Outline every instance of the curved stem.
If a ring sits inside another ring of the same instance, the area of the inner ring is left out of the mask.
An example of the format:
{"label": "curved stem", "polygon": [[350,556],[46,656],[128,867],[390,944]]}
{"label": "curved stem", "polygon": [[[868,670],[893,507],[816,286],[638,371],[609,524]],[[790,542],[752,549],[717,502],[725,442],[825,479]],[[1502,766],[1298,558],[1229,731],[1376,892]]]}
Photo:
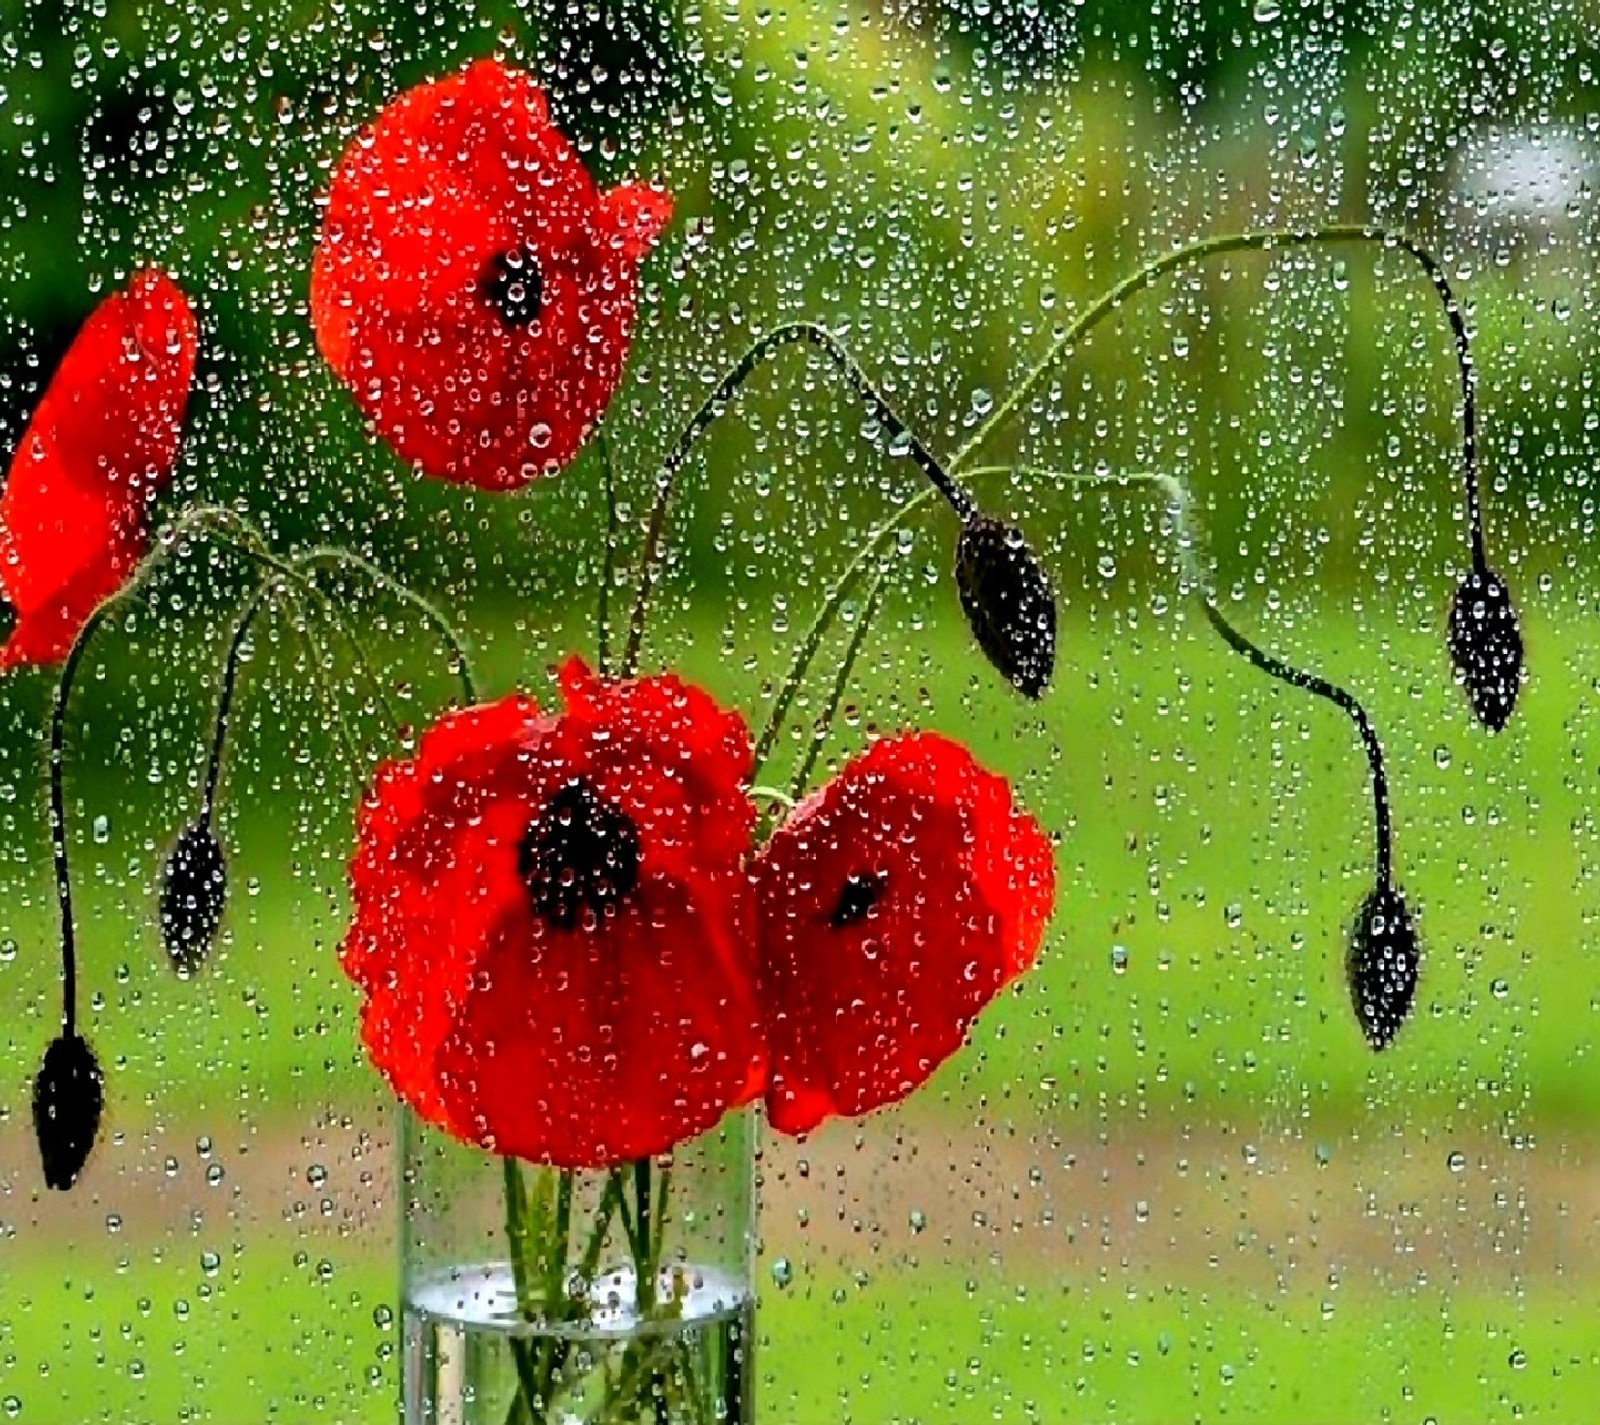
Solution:
{"label": "curved stem", "polygon": [[355,775],[359,778],[365,759],[344,714],[332,676],[335,665],[331,652],[323,643],[305,605],[296,601],[301,623],[300,632],[315,671],[316,682],[331,725],[335,730]]}
{"label": "curved stem", "polygon": [[1208,593],[1202,592],[1202,604],[1209,622],[1228,645],[1269,676],[1322,698],[1341,708],[1354,721],[1362,740],[1372,776],[1375,818],[1377,880],[1380,886],[1389,886],[1392,872],[1392,836],[1389,799],[1382,747],[1365,709],[1351,693],[1325,679],[1294,667],[1260,649],[1226,619]]}
{"label": "curved stem", "polygon": [[[356,555],[330,547],[317,547],[304,556],[281,556],[273,553],[261,542],[250,544],[223,536],[219,542],[264,568],[276,571],[292,582],[308,597],[317,601],[329,623],[345,640],[363,676],[371,686],[376,701],[391,724],[398,725],[400,720],[388,698],[366,651],[336,604],[304,569],[312,558],[321,563],[343,562],[356,561],[376,575],[394,584],[399,583]],[[460,666],[466,667],[462,642],[440,612],[429,603],[429,618],[443,629]],[[463,679],[464,690],[471,688],[470,679]]]}
{"label": "curved stem", "polygon": [[1073,321],[1011,393],[1000,403],[951,461],[951,470],[957,474],[1004,422],[1032,398],[1049,373],[1088,332],[1134,296],[1170,273],[1216,255],[1239,251],[1266,251],[1348,242],[1398,248],[1413,258],[1423,269],[1441,300],[1453,334],[1462,395],[1462,472],[1474,569],[1481,574],[1487,573],[1477,458],[1476,375],[1464,316],[1449,279],[1437,257],[1414,238],[1402,232],[1364,224],[1335,224],[1312,228],[1269,229],[1217,236],[1186,244],[1155,259],[1121,281]]}
{"label": "curved stem", "polygon": [[1178,544],[1181,580],[1195,588],[1211,628],[1234,650],[1267,675],[1331,702],[1351,718],[1361,738],[1371,774],[1373,790],[1377,874],[1379,885],[1389,885],[1392,871],[1392,825],[1387,779],[1381,742],[1363,705],[1347,690],[1319,676],[1297,668],[1259,648],[1223,615],[1199,552],[1199,541],[1189,514],[1191,500],[1187,487],[1175,476],[1159,472],[1151,477],[1168,493],[1174,536]]}
{"label": "curved stem", "polygon": [[660,568],[660,546],[676,480],[698,437],[721,415],[736,392],[763,362],[784,346],[802,342],[824,353],[844,376],[858,397],[885,429],[892,442],[904,442],[906,453],[961,520],[969,518],[977,511],[971,499],[893,409],[838,340],[818,324],[801,321],[780,326],[755,343],[724,376],[689,421],[663,462],[646,531],[622,671],[625,676],[635,672],[651,593]]}
{"label": "curved stem", "polygon": [[608,675],[610,656],[610,600],[616,567],[618,523],[615,475],[609,439],[603,430],[595,437],[601,465],[606,512],[603,560],[597,610],[597,667],[602,676]]}
{"label": "curved stem", "polygon": [[295,557],[293,564],[303,568],[318,565],[342,564],[361,571],[381,587],[419,611],[432,625],[451,651],[466,702],[472,704],[478,701],[476,684],[465,642],[448,619],[434,603],[365,557],[337,546],[317,546]]}
{"label": "curved stem", "polygon": [[[848,593],[889,539],[930,503],[937,491],[923,489],[871,532],[824,598],[823,603],[796,649],[755,746],[753,780],[758,777],[767,761],[792,704],[827,631]],[[1055,471],[1036,467],[996,465],[972,468],[964,473],[969,481],[1004,475],[1015,475],[1067,484],[1104,485],[1165,481],[1170,478],[1156,472],[1118,472],[1109,474]]]}
{"label": "curved stem", "polygon": [[67,706],[82,659],[99,628],[120,604],[142,589],[187,536],[202,530],[224,531],[218,542],[283,576],[278,585],[264,585],[257,591],[236,629],[226,668],[218,718],[207,767],[201,818],[209,820],[213,811],[242,645],[251,621],[269,592],[288,580],[321,594],[301,570],[318,563],[352,566],[424,614],[452,651],[467,703],[476,702],[476,688],[464,642],[434,604],[360,555],[334,547],[319,547],[289,560],[273,554],[254,523],[228,507],[207,505],[190,508],[155,535],[150,552],[124,585],[97,605],[82,625],[63,663],[52,704],[49,759],[51,843],[54,879],[61,925],[62,1025],[65,1035],[76,1032],[76,942],[65,809],[65,727]]}
{"label": "curved stem", "polygon": [[122,602],[142,589],[187,534],[210,524],[224,523],[245,530],[250,538],[260,538],[251,523],[235,512],[219,506],[200,506],[190,509],[162,529],[153,540],[151,551],[122,587],[111,593],[94,608],[76,635],[63,664],[52,704],[49,753],[50,823],[53,869],[61,928],[62,994],[62,1027],[66,1036],[76,1032],[76,945],[65,809],[65,715],[72,687],[84,654],[98,629]]}
{"label": "curved stem", "polygon": [[870,626],[879,611],[892,563],[885,560],[880,565],[858,617],[844,656],[837,671],[829,696],[804,756],[790,783],[788,797],[792,804],[801,797],[825,742],[841,701],[855,662]]}
{"label": "curved stem", "polygon": [[402,722],[364,648],[335,602],[309,576],[302,580],[305,593],[318,603],[326,620],[344,640],[355,663],[369,687],[375,707],[391,727],[399,727]]}
{"label": "curved stem", "polygon": [[263,607],[285,587],[284,580],[270,580],[260,585],[247,602],[238,619],[225,663],[222,684],[204,784],[199,821],[203,825],[210,825],[213,814],[226,738],[243,649],[256,617]]}

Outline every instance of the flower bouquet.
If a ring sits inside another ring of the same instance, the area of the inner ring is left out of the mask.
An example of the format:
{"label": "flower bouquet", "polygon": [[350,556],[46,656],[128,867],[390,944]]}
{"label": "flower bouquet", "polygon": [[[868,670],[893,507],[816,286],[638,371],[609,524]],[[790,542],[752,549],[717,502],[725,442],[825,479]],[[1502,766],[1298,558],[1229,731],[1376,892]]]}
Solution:
{"label": "flower bouquet", "polygon": [[[341,965],[361,994],[361,1043],[407,1109],[401,1193],[405,1239],[408,1420],[701,1423],[752,1419],[755,1104],[777,1132],[796,1135],[903,1100],[958,1050],[984,1007],[1036,960],[1055,901],[1051,840],[1002,779],[947,736],[916,728],[878,737],[817,785],[816,763],[891,574],[896,533],[936,501],[955,515],[954,593],[981,653],[1021,696],[1042,697],[1055,665],[1056,605],[1049,581],[1021,531],[984,511],[974,491],[995,475],[1050,483],[1072,477],[976,460],[1091,328],[1170,272],[1222,253],[1350,242],[1400,251],[1416,262],[1441,298],[1459,361],[1470,567],[1448,616],[1448,648],[1477,717],[1495,730],[1511,715],[1522,673],[1522,641],[1507,586],[1487,563],[1478,491],[1473,368],[1467,330],[1449,280],[1433,255],[1407,235],[1354,226],[1226,234],[1161,254],[1078,316],[954,458],[942,461],[900,417],[830,328],[807,320],[774,327],[713,386],[662,459],[629,581],[605,413],[624,376],[643,264],[671,222],[673,200],[658,184],[598,189],[529,76],[487,59],[399,95],[350,142],[332,174],[310,274],[309,317],[320,351],[378,437],[425,476],[507,494],[562,471],[593,442],[608,509],[594,650],[559,666],[557,702],[479,692],[466,641],[438,606],[365,558],[337,546],[276,550],[244,510],[203,504],[180,512],[152,539],[151,509],[175,464],[200,335],[189,301],[169,275],[144,268],[92,315],[36,408],[0,500],[0,584],[8,624],[0,665],[63,663],[50,728],[51,832],[62,939],[63,1019],[35,1080],[34,1119],[47,1183],[69,1189],[84,1170],[103,1115],[104,1074],[80,1026],[64,785],[70,691],[83,652],[112,609],[197,541],[220,543],[259,572],[229,644],[197,812],[164,859],[158,917],[166,957],[180,976],[202,971],[227,906],[227,859],[214,825],[234,693],[255,617],[277,599],[304,601],[354,636],[353,612],[327,595],[329,570],[373,581],[409,602],[446,646],[462,697],[373,773],[358,812]],[[854,552],[794,651],[760,728],[678,673],[640,671],[678,474],[757,366],[792,345],[826,362],[866,408],[865,435],[914,468],[920,483]],[[1411,911],[1395,880],[1382,742],[1352,694],[1258,647],[1223,613],[1179,477],[1142,473],[1094,478],[1162,495],[1185,589],[1226,644],[1261,672],[1333,703],[1354,721],[1372,773],[1377,862],[1348,946],[1347,983],[1358,1026],[1374,1049],[1388,1045],[1411,1009],[1422,959]],[[795,769],[775,779],[773,764],[799,691],[852,596],[855,620]],[[610,606],[623,583],[633,592],[625,622]]]}

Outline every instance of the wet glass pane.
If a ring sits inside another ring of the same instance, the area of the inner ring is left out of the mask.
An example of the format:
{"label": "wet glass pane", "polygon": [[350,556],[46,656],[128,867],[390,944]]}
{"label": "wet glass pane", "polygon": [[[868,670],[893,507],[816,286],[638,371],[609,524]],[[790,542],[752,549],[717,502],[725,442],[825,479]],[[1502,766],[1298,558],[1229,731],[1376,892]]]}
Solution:
{"label": "wet glass pane", "polygon": [[[1575,1420],[1596,1393],[1597,1213],[1594,584],[1597,42],[1587,7],[1399,3],[701,5],[648,1],[0,4],[0,1420],[332,1419],[413,1421]],[[70,887],[75,979],[63,984],[62,875]],[[449,710],[493,701],[501,722],[451,722]]]}

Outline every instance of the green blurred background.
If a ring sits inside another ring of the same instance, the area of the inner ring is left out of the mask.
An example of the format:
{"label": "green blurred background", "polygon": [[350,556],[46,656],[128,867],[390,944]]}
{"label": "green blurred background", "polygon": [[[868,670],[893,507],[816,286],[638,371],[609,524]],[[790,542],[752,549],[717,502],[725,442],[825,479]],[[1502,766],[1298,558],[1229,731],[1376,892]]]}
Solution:
{"label": "green blurred background", "polygon": [[[1465,562],[1449,335],[1429,290],[1397,253],[1235,257],[1153,290],[1089,340],[991,456],[1084,474],[1158,468],[1191,483],[1229,607],[1266,644],[1350,684],[1372,708],[1392,761],[1400,877],[1421,911],[1428,956],[1415,1022],[1381,1059],[1361,1045],[1341,981],[1344,928],[1369,884],[1370,810],[1359,749],[1339,715],[1241,669],[1181,601],[1160,507],[1145,490],[990,481],[984,499],[1025,525],[1055,576],[1064,618],[1057,685],[1039,706],[1014,701],[968,645],[951,590],[949,516],[917,524],[827,747],[836,760],[877,729],[935,724],[1008,773],[1057,841],[1062,895],[1044,965],[988,1013],[971,1046],[911,1105],[762,1154],[761,1411],[771,1421],[1579,1420],[1597,1391],[1600,1243],[1594,582],[1597,7],[1085,3],[808,6],[491,3],[0,3],[0,450],[9,451],[77,322],[138,261],[169,266],[200,306],[205,342],[180,477],[163,502],[238,501],[284,549],[324,538],[355,546],[440,599],[469,631],[486,688],[534,687],[568,649],[592,650],[601,503],[595,456],[523,495],[489,497],[417,479],[372,439],[317,357],[304,312],[319,189],[353,129],[399,89],[492,51],[532,68],[602,180],[659,174],[676,195],[676,220],[650,264],[629,377],[610,413],[632,555],[656,464],[690,409],[756,333],[799,315],[832,325],[936,451],[952,451],[1086,301],[1172,242],[1244,226],[1361,219],[1403,224],[1440,250],[1466,298],[1478,359],[1491,550],[1524,610],[1532,675],[1512,729],[1487,738],[1450,684],[1442,615]],[[383,700],[420,725],[452,695],[439,649],[403,608],[358,584],[328,586],[382,671],[380,700],[320,610],[286,610],[256,643],[226,782],[233,897],[223,953],[197,981],[167,973],[149,919],[159,853],[192,812],[227,628],[249,576],[225,551],[194,549],[96,645],[74,707],[70,805],[92,1036],[108,1069],[109,1133],[77,1193],[46,1197],[29,1143],[28,1084],[55,1022],[55,936],[44,827],[45,674],[11,674],[0,712],[0,1417],[32,1421],[387,1419],[395,1390],[393,1117],[354,1040],[354,997],[336,968],[351,808],[372,761],[400,745]],[[646,661],[683,667],[759,722],[793,643],[854,546],[916,488],[827,369],[791,352],[760,373],[689,469]],[[793,757],[827,686],[827,657],[785,744]]]}

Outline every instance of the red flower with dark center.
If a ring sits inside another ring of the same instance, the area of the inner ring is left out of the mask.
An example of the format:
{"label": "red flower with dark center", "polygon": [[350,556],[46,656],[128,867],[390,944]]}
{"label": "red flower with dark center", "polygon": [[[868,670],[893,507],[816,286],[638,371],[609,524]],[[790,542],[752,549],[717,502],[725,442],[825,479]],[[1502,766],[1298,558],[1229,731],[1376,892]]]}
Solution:
{"label": "red flower with dark center", "polygon": [[197,352],[197,325],[186,297],[168,276],[152,268],[136,272],[126,289],[103,300],[81,328],[48,386],[14,454],[0,504],[0,591],[8,621],[15,620],[0,652],[0,669],[22,664],[48,664],[62,659],[95,606],[120,587],[148,550],[148,508],[155,493],[167,483],[175,466]]}
{"label": "red flower with dark center", "polygon": [[764,846],[755,864],[762,997],[772,1072],[766,1095],[768,1118],[779,1131],[801,1135],[832,1116],[856,1116],[906,1097],[959,1048],[978,1013],[1002,987],[1033,964],[1055,898],[1052,849],[1034,819],[1013,806],[1007,782],[979,767],[964,748],[933,733],[880,740],[798,808]]}
{"label": "red flower with dark center", "polygon": [[412,89],[389,104],[347,148],[334,175],[312,267],[309,310],[321,352],[382,436],[429,475],[490,489],[513,489],[565,467],[586,439],[620,380],[635,315],[638,266],[670,218],[671,198],[661,190],[631,182],[602,195],[565,137],[550,123],[543,93],[527,75],[486,59],[449,78]]}
{"label": "red flower with dark center", "polygon": [[574,658],[561,671],[566,711],[549,715],[520,695],[447,715],[424,734],[413,759],[385,764],[362,808],[351,872],[355,916],[340,953],[345,970],[364,989],[363,1038],[372,1060],[411,1107],[457,1136],[503,1154],[570,1168],[602,1167],[660,1152],[713,1126],[728,1108],[761,1093],[764,1055],[748,914],[747,858],[755,813],[746,791],[753,755],[745,722],[675,676],[601,680]]}

